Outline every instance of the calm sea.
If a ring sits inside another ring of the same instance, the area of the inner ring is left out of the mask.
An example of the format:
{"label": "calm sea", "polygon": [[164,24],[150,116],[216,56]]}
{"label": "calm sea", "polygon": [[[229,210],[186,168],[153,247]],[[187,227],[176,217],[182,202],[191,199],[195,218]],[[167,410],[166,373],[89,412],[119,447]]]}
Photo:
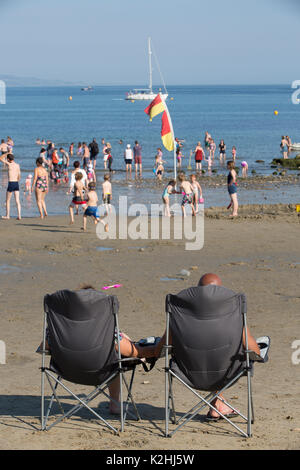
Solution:
{"label": "calm sea", "polygon": [[[84,141],[89,143],[95,136],[101,148],[101,138],[111,142],[116,193],[129,195],[132,201],[150,202],[159,202],[161,190],[145,191],[141,183],[137,189],[135,184],[118,187],[118,182],[124,178],[124,165],[123,154],[126,144],[137,140],[142,144],[144,176],[149,178],[153,177],[152,168],[157,147],[161,146],[160,132],[161,120],[158,115],[151,123],[143,110],[149,102],[132,102],[124,100],[126,92],[132,87],[95,87],[92,92],[83,92],[79,87],[61,87],[7,88],[7,105],[0,105],[0,138],[13,137],[15,144],[14,151],[16,159],[21,165],[23,181],[28,173],[33,171],[35,160],[39,153],[39,146],[35,145],[36,138],[53,140],[57,147],[62,146],[68,148],[70,142]],[[206,130],[212,135],[217,145],[223,138],[227,146],[227,154],[230,158],[232,146],[236,145],[238,158],[248,161],[250,173],[253,169],[262,174],[268,174],[273,171],[270,167],[271,160],[280,155],[279,143],[282,135],[289,135],[293,142],[300,142],[300,106],[292,104],[291,97],[293,91],[290,86],[272,86],[175,86],[168,89],[170,99],[167,102],[172,119],[175,135],[185,141],[183,167],[187,166],[190,150],[195,148],[197,141],[203,142]],[[66,191],[63,187],[51,189],[47,199],[49,214],[65,213],[70,196],[66,196]],[[268,202],[297,202],[298,187],[291,187],[281,191],[268,192]],[[226,193],[210,190],[206,196],[206,205],[224,205],[228,198]],[[240,202],[262,202],[266,197],[256,191],[252,193],[247,191]],[[36,215],[36,210],[34,201],[23,197],[24,215]],[[6,175],[2,171],[0,201],[2,214],[5,195]],[[166,169],[173,169],[173,154],[165,150],[163,158],[168,162]],[[216,164],[217,173],[224,173],[225,169]],[[102,157],[98,161],[98,168],[103,169]],[[118,143],[120,139],[124,141],[124,147]],[[274,116],[274,110],[278,110],[278,115]],[[265,163],[255,163],[262,159]]]}

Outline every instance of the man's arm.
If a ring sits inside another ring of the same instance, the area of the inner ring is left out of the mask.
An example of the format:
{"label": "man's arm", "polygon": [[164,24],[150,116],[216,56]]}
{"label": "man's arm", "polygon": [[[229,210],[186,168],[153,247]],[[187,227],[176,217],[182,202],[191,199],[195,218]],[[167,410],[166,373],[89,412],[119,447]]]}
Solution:
{"label": "man's arm", "polygon": [[[260,349],[255,339],[251,334],[249,328],[247,327],[248,345],[248,349],[255,352],[259,355],[260,355]],[[245,349],[246,347],[246,341],[245,336],[245,332],[243,329],[243,345]]]}

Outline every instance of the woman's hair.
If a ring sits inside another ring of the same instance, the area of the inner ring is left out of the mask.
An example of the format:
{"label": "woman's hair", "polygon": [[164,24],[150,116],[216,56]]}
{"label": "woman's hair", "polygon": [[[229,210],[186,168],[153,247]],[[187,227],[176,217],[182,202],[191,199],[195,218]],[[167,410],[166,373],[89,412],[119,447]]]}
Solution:
{"label": "woman's hair", "polygon": [[36,164],[38,165],[42,165],[43,164],[43,160],[42,157],[38,157],[36,160]]}
{"label": "woman's hair", "polygon": [[194,174],[191,174],[190,177],[191,180],[194,176],[196,178],[198,177]]}
{"label": "woman's hair", "polygon": [[182,172],[178,174],[178,180],[181,181],[181,182],[186,180],[186,176],[185,176],[184,172]]}
{"label": "woman's hair", "polygon": [[96,184],[94,182],[90,182],[88,185],[89,190],[95,190],[96,188]]}
{"label": "woman's hair", "polygon": [[75,169],[80,167],[80,163],[77,159],[76,161],[74,161],[73,165]]}
{"label": "woman's hair", "polygon": [[168,185],[175,186],[176,185],[176,181],[177,180],[173,179],[169,181]]}
{"label": "woman's hair", "polygon": [[235,163],[232,161],[228,161],[227,166],[228,169],[233,170],[235,167]]}

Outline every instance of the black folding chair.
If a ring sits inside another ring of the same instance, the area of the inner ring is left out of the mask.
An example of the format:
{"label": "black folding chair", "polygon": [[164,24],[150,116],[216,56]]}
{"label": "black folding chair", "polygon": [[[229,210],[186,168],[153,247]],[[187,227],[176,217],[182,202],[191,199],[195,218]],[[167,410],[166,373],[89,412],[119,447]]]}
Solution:
{"label": "black folding chair", "polygon": [[[245,437],[251,437],[252,433],[251,426],[254,422],[254,413],[251,380],[254,362],[267,362],[270,343],[270,338],[266,336],[257,340],[261,350],[260,356],[248,348],[247,320],[246,316],[247,308],[245,295],[236,293],[224,287],[210,285],[189,288],[176,295],[168,295],[166,299],[166,333],[165,356],[165,436],[170,437],[198,414],[203,408],[208,407],[218,413],[218,416],[230,424]],[[226,401],[220,395],[239,380],[243,376],[247,376],[247,415],[245,416]],[[178,420],[175,410],[173,391],[173,379],[177,380],[194,394],[200,401]],[[234,413],[242,418],[247,424],[246,431],[232,421],[231,417],[223,414],[214,407],[212,403],[217,397],[232,409]],[[172,411],[172,423],[178,425],[169,433],[170,411]],[[205,397],[200,394],[199,390],[209,392]],[[243,330],[245,334],[245,349],[243,345]],[[170,332],[172,345],[168,344]],[[167,355],[171,353],[171,359]]]}
{"label": "black folding chair", "polygon": [[[142,362],[138,359],[121,358],[118,313],[119,307],[117,297],[105,295],[93,289],[83,289],[78,291],[62,290],[50,295],[46,295],[44,299],[44,327],[42,352],[41,409],[41,430],[48,430],[66,418],[70,417],[83,408],[88,410],[103,424],[110,428],[115,434],[119,431],[90,406],[90,402],[101,394],[109,398],[106,390],[111,382],[119,376],[120,392],[120,431],[123,431],[127,413],[139,421],[140,417],[132,396],[132,388],[136,366]],[[78,402],[69,411],[65,412],[56,390],[60,386]],[[64,382],[66,381],[75,384],[90,386],[94,387],[90,394],[78,397]],[[59,405],[62,415],[49,425],[47,424],[54,401]],[[45,414],[45,377],[49,383],[52,393],[48,407]],[[127,400],[123,402],[123,383],[127,390]],[[128,384],[124,374],[128,371],[132,373]],[[130,401],[133,407],[134,415],[128,410]],[[46,366],[47,355],[50,355],[50,364]],[[46,340],[50,345],[46,351]],[[114,346],[118,343],[118,353]]]}

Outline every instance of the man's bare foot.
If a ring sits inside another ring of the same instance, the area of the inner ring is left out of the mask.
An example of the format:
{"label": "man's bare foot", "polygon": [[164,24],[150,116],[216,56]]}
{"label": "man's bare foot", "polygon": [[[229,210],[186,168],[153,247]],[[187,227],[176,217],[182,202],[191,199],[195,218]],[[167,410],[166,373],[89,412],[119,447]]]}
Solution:
{"label": "man's bare foot", "polygon": [[2,216],[2,219],[6,219],[7,220],[11,218],[8,216]]}
{"label": "man's bare foot", "polygon": [[86,228],[82,227],[81,230],[86,232]]}
{"label": "man's bare foot", "polygon": [[74,221],[70,221],[69,225],[73,225],[74,223]]}
{"label": "man's bare foot", "polygon": [[[233,417],[237,414],[228,406],[219,399],[218,398],[212,402],[212,405],[225,416]],[[221,417],[215,410],[211,409],[210,410],[207,416],[208,420],[211,419],[222,419],[222,415]]]}
{"label": "man's bare foot", "polygon": [[17,217],[16,221],[17,220],[21,220],[21,217]]}

